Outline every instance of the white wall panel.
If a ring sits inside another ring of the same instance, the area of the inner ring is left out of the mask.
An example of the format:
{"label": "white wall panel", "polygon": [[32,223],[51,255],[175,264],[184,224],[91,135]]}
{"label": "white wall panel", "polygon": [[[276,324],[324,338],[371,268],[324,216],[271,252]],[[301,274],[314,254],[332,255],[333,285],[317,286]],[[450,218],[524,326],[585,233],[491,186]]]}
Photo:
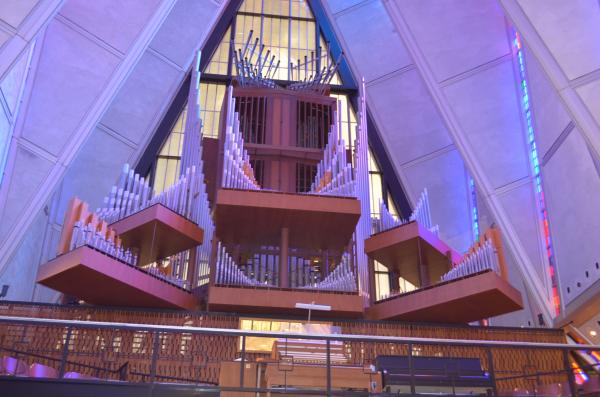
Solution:
{"label": "white wall panel", "polygon": [[13,227],[15,222],[21,215],[26,207],[37,192],[39,187],[44,179],[49,173],[53,164],[52,162],[22,147],[18,147],[15,154],[14,167],[11,174],[17,176],[11,178],[3,184],[8,183],[5,187],[7,193],[5,205],[0,216],[0,241],[3,241],[5,236]]}
{"label": "white wall panel", "polygon": [[597,1],[589,0],[518,0],[519,4],[536,30],[560,65],[569,80],[575,79],[600,68],[600,20],[600,7]]}
{"label": "white wall panel", "polygon": [[[546,263],[541,255],[540,226],[540,222],[537,214],[536,199],[531,181],[506,191],[497,194],[498,199],[510,216],[511,224],[526,251],[532,266],[541,282],[545,284],[548,273],[548,269]],[[551,287],[547,284],[548,293]]]}
{"label": "white wall panel", "polygon": [[598,125],[600,125],[600,79],[596,80],[576,88],[576,90],[579,95],[583,100],[588,110],[595,120]]}
{"label": "white wall panel", "polygon": [[504,16],[501,9],[495,0],[405,0],[396,2],[438,82],[459,74],[501,57],[510,52],[506,33]]}
{"label": "white wall panel", "polygon": [[369,1],[367,0],[325,0],[327,3],[332,13],[336,13],[358,4],[362,2]]}
{"label": "white wall panel", "polygon": [[444,123],[437,110],[428,91],[416,69],[412,69],[377,81],[367,86],[367,97],[370,109],[377,119],[380,132],[387,148],[397,168],[404,164],[441,149],[452,144]]}
{"label": "white wall panel", "polygon": [[0,3],[0,81],[4,78],[6,73],[12,68],[15,62],[29,46],[43,29],[62,5],[63,0],[2,0]]}
{"label": "white wall panel", "polygon": [[486,176],[494,188],[498,188],[529,175],[529,167],[523,130],[512,64],[510,60],[458,81],[444,88],[444,93],[460,125],[462,133],[467,140],[480,166],[485,172]]}
{"label": "white wall panel", "polygon": [[428,189],[433,223],[439,224],[441,237],[451,246],[460,252],[464,252],[471,244],[471,226],[469,214],[467,185],[464,170],[464,165],[459,153],[455,150],[451,150],[415,163],[402,169],[402,173],[406,176],[407,186],[413,197],[417,197],[424,188]]}
{"label": "white wall panel", "polygon": [[161,115],[162,106],[168,97],[164,93],[171,93],[176,89],[184,75],[183,71],[175,68],[171,65],[150,52],[146,52],[142,57],[130,76],[117,95],[102,119],[102,124],[115,131],[136,144],[144,143],[149,131],[153,130],[156,115]]}
{"label": "white wall panel", "polygon": [[68,203],[71,198],[76,196],[89,203],[92,209],[100,207],[103,199],[117,179],[123,164],[127,162],[133,151],[131,147],[100,129],[96,128],[90,138],[83,146],[77,157],[67,171],[62,184],[60,204],[58,208],[58,214],[64,214]]}
{"label": "white wall panel", "polygon": [[29,56],[29,51],[26,51],[21,55],[12,68],[6,75],[4,79],[0,83],[0,92],[6,102],[11,115],[15,115],[17,104],[23,85],[25,75],[27,71]]}
{"label": "white wall panel", "polygon": [[14,28],[17,29],[25,19],[32,11],[34,7],[38,4],[39,0],[2,0],[0,7],[0,19],[10,25]]}
{"label": "white wall panel", "polygon": [[0,30],[0,47],[4,45],[4,43],[8,41],[11,37],[11,35],[7,32]]}
{"label": "white wall panel", "polygon": [[[585,286],[595,280],[585,277],[585,271],[600,260],[600,213],[599,209],[600,179],[586,145],[578,129],[574,129],[569,135],[547,164],[543,167],[544,186],[550,212],[551,231],[554,238],[555,255],[557,259],[563,303],[566,304],[583,291]],[[582,283],[582,287],[575,287],[578,281]],[[565,292],[570,285],[571,293]]]}
{"label": "white wall panel", "polygon": [[37,271],[37,266],[31,266],[39,261],[40,252],[43,246],[45,226],[47,223],[47,215],[41,211],[32,224],[31,232],[21,241],[14,254],[3,271],[0,275],[0,286],[5,284],[9,285],[8,295],[2,299],[13,300],[27,301],[32,299],[35,283],[31,281],[36,279]]}
{"label": "white wall panel", "polygon": [[2,182],[2,175],[4,172],[4,161],[12,133],[12,128],[9,117],[10,117],[0,105],[0,187]]}
{"label": "white wall panel", "polygon": [[57,157],[101,92],[106,86],[120,59],[105,48],[61,22],[55,20],[48,27],[30,99],[26,111],[26,116],[22,136]]}
{"label": "white wall panel", "polygon": [[525,58],[530,96],[530,103],[534,112],[534,116],[536,140],[540,157],[541,159],[553,144],[571,120],[570,117],[563,104],[547,77],[538,60],[529,51],[525,51]]}
{"label": "white wall panel", "polygon": [[335,17],[336,23],[348,51],[350,57],[358,72],[358,76],[363,76],[367,82],[397,70],[412,63],[411,59],[397,33],[381,1],[371,1],[342,13]]}
{"label": "white wall panel", "polygon": [[164,56],[172,62],[187,70],[194,56],[194,50],[199,48],[201,43],[203,43],[210,32],[219,14],[220,6],[211,1],[182,0],[178,0],[151,43],[150,47]]}
{"label": "white wall panel", "polygon": [[133,42],[147,22],[151,15],[155,12],[160,0],[128,0],[124,1],[104,0],[68,0],[60,11],[60,14],[82,27],[105,43],[113,47],[122,53],[126,53]]}

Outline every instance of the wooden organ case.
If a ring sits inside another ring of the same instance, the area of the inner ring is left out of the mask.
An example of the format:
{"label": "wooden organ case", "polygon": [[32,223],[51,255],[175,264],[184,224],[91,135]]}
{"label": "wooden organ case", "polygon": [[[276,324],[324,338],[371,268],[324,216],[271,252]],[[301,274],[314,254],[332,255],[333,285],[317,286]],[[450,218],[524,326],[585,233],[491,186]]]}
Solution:
{"label": "wooden organ case", "polygon": [[[328,136],[336,108],[335,98],[310,92],[302,92],[261,87],[238,87],[233,88],[233,95],[236,100],[234,109],[239,115],[240,129],[243,135],[244,145],[249,155],[257,181],[263,189],[292,193],[307,193],[316,174],[317,163],[323,158],[323,151],[328,141]],[[223,117],[227,112],[227,104],[225,101],[222,113]]]}

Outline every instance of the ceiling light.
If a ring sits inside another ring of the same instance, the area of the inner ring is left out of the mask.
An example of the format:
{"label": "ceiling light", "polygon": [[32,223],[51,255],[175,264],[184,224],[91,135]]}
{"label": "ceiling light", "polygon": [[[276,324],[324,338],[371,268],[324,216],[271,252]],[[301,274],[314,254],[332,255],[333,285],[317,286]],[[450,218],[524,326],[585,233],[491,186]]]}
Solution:
{"label": "ceiling light", "polygon": [[592,336],[595,337],[597,334],[598,333],[594,330],[592,330],[588,333]]}

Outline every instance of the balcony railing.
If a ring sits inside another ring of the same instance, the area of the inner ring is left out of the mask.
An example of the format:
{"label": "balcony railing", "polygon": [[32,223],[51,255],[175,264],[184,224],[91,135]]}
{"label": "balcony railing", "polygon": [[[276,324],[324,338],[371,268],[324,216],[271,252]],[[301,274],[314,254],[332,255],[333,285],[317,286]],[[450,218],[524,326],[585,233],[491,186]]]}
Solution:
{"label": "balcony railing", "polygon": [[[573,364],[572,354],[599,354],[600,346],[547,343],[405,337],[250,331],[210,328],[0,316],[0,338],[5,374],[11,358],[27,365],[13,366],[21,376],[79,379],[97,383],[164,383],[193,387],[201,385],[208,390],[223,392],[282,393],[316,395],[384,395],[390,393],[427,393],[432,387],[454,396],[470,389],[494,395],[560,395],[577,395],[577,377],[583,371],[598,372],[598,365],[582,366]],[[344,388],[338,380],[350,373],[354,381],[372,379],[364,387]],[[277,341],[272,352],[256,350],[256,341]],[[299,381],[299,375],[310,373],[313,380],[310,386]],[[252,371],[267,376],[258,384]]]}

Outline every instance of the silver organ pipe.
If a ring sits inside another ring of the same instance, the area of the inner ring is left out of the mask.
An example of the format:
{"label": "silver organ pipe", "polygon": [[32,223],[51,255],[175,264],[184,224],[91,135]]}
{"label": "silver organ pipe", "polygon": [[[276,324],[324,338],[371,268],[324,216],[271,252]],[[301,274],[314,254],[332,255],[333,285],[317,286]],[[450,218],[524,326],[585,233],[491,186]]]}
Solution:
{"label": "silver organ pipe", "polygon": [[346,145],[341,136],[341,130],[339,122],[334,112],[334,123],[328,134],[328,142],[324,150],[323,159],[317,166],[317,172],[314,180],[311,186],[310,194],[320,194],[356,197],[355,184],[351,164],[347,162]]}
{"label": "silver organ pipe", "polygon": [[355,236],[355,252],[356,264],[358,272],[358,286],[359,292],[362,297],[365,306],[369,305],[371,291],[369,289],[369,272],[368,259],[364,251],[364,241],[370,236],[371,228],[369,183],[368,168],[368,146],[367,123],[367,114],[365,96],[365,83],[363,77],[360,89],[360,110],[358,115],[357,138],[355,153],[355,178],[356,182],[355,189],[357,198],[360,200],[361,210],[361,216],[357,225]]}
{"label": "silver organ pipe", "polygon": [[472,252],[468,253],[457,265],[441,277],[441,281],[448,281],[484,271],[490,270],[500,274],[500,269],[497,251],[491,239],[488,239],[477,245]]}
{"label": "silver organ pipe", "polygon": [[229,86],[227,93],[227,108],[226,123],[224,145],[224,156],[221,186],[226,188],[230,188],[252,190],[260,190],[260,186],[256,180],[249,160],[249,156],[243,145],[244,141],[240,130],[239,115],[235,110],[235,98],[233,98],[233,86]]}
{"label": "silver organ pipe", "polygon": [[397,218],[390,213],[383,201],[380,201],[379,206],[379,218],[373,218],[374,232],[377,233],[405,224],[411,221],[415,221],[436,235],[439,235],[439,225],[432,225],[429,202],[428,193],[427,189],[424,189],[413,211],[408,220],[401,218]]}
{"label": "silver organ pipe", "polygon": [[97,228],[97,224],[85,223],[81,220],[74,223],[69,249],[72,250],[82,246],[90,246],[120,261],[128,264],[134,266],[137,264],[137,255],[130,250],[116,244],[115,239],[107,239],[105,234],[102,234]]}
{"label": "silver organ pipe", "polygon": [[312,289],[332,291],[352,292],[356,292],[357,288],[357,284],[353,269],[352,263],[350,259],[350,255],[347,253],[342,256],[341,262],[335,267],[331,273],[320,282],[314,283],[309,282],[304,286],[300,286],[300,288],[307,289]]}
{"label": "silver organ pipe", "polygon": [[219,241],[217,245],[216,266],[216,273],[215,277],[217,284],[228,285],[241,285],[256,286],[264,284],[254,278],[249,277],[235,262],[233,258],[228,254],[224,246]]}

